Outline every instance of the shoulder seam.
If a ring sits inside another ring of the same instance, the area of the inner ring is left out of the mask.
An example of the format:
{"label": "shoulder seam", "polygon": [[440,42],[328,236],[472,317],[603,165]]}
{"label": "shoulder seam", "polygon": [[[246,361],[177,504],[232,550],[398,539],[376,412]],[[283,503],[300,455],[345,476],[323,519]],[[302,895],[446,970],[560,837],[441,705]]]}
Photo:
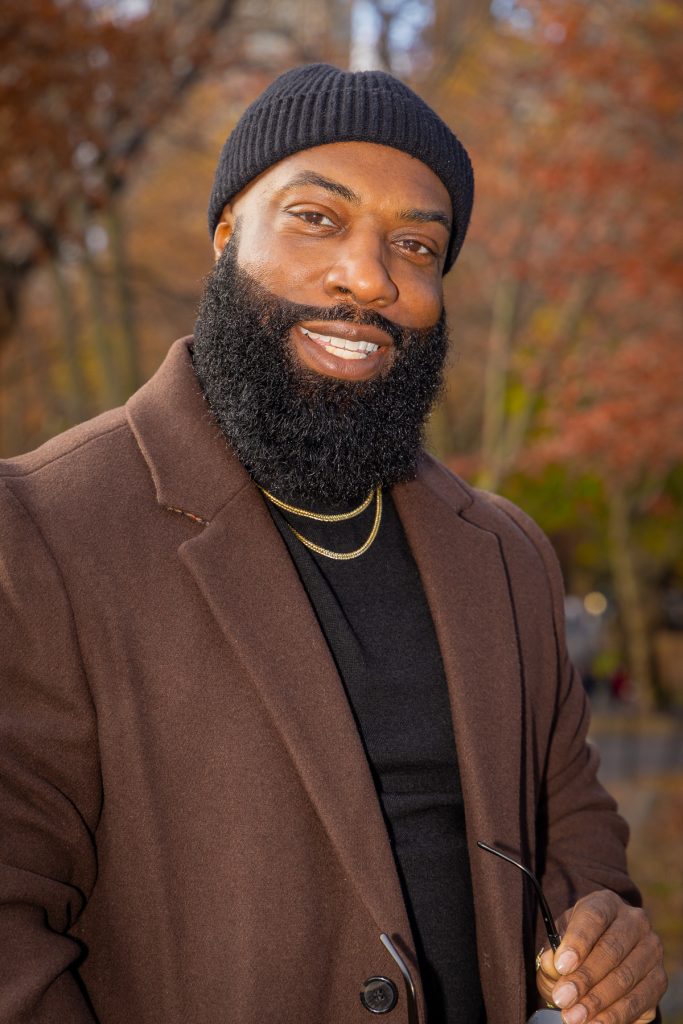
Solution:
{"label": "shoulder seam", "polygon": [[129,426],[127,422],[123,422],[100,432],[83,440],[69,449],[43,461],[40,465],[25,469],[11,472],[2,472],[2,468],[0,465],[0,478],[6,480],[10,480],[14,478],[24,478],[41,471],[53,465],[84,447],[120,430],[129,430]]}
{"label": "shoulder seam", "polygon": [[[495,493],[486,491],[476,491],[475,493],[491,503],[497,509],[526,536],[540,556],[547,569],[546,557],[543,549],[550,546],[550,542],[541,529],[530,516],[507,499]],[[520,515],[515,515],[512,509],[518,511]]]}

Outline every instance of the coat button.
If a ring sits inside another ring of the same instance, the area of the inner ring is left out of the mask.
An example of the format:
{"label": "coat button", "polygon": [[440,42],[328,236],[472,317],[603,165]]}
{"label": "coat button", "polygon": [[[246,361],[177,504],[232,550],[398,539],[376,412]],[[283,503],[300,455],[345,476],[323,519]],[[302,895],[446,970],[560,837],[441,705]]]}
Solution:
{"label": "coat button", "polygon": [[395,1007],[398,997],[397,989],[392,981],[385,977],[378,976],[367,979],[361,987],[360,998],[363,1005],[370,1012],[376,1014],[383,1014],[388,1013]]}

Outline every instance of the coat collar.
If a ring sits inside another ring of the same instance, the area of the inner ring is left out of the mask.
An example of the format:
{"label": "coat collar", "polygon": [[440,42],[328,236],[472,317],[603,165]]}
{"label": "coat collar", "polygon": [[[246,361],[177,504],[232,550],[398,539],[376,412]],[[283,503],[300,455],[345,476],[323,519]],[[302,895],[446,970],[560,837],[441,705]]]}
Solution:
{"label": "coat collar", "polygon": [[251,485],[248,475],[237,459],[232,457],[225,440],[205,401],[193,370],[190,352],[191,336],[174,342],[158,372],[125,404],[129,423],[152,476],[159,505],[192,515],[204,522],[209,522],[243,487]]}
{"label": "coat collar", "polygon": [[[340,858],[380,930],[389,932],[400,944],[414,950],[399,883],[373,783],[351,713],[333,661],[289,555],[253,483],[227,445],[205,403],[191,365],[188,338],[175,342],[159,372],[127,403],[128,418],[153,479],[158,503],[198,521],[198,534],[180,546],[179,557],[194,577],[227,639],[235,646],[284,742]],[[489,1020],[496,1021],[523,1018],[522,885],[512,868],[502,890],[498,864],[475,846],[478,839],[518,851],[520,844],[521,685],[517,635],[506,567],[498,535],[478,523],[472,491],[425,454],[416,480],[393,488],[394,500],[419,570],[439,640],[450,694],[466,811],[480,967]]]}

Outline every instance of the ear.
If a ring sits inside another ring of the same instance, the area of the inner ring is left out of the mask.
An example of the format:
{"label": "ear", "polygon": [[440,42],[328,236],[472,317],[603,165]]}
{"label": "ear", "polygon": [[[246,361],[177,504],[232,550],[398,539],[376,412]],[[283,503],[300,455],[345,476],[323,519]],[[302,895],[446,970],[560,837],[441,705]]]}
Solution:
{"label": "ear", "polygon": [[223,210],[219,221],[216,226],[213,239],[214,256],[215,262],[219,259],[225,247],[229,241],[233,233],[235,224],[235,217],[232,205],[228,203]]}

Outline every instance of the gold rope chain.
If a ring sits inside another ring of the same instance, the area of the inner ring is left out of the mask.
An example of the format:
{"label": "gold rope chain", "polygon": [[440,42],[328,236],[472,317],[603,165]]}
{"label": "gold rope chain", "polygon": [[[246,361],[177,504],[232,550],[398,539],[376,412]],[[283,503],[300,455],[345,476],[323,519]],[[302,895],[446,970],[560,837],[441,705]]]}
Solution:
{"label": "gold rope chain", "polygon": [[[364,554],[370,547],[376,538],[380,525],[382,513],[382,500],[381,487],[377,487],[376,491],[372,492],[361,507],[352,514],[343,514],[342,518],[349,518],[367,508],[374,494],[376,498],[376,510],[373,525],[370,533],[363,545],[354,551],[343,553],[332,551],[314,543],[306,538],[287,522],[288,527],[301,543],[310,550],[320,555],[331,559],[344,561],[354,559]],[[287,506],[275,499],[266,491],[262,489],[264,494],[280,506],[290,511],[301,511]],[[316,518],[316,516],[309,513],[309,517]]]}
{"label": "gold rope chain", "polygon": [[278,507],[291,513],[320,522],[337,522],[349,520],[359,515],[368,508],[375,494],[375,489],[371,490],[368,495],[358,507],[348,512],[335,514],[315,513],[286,503],[276,497],[264,488],[260,488],[265,496],[274,504]]}

